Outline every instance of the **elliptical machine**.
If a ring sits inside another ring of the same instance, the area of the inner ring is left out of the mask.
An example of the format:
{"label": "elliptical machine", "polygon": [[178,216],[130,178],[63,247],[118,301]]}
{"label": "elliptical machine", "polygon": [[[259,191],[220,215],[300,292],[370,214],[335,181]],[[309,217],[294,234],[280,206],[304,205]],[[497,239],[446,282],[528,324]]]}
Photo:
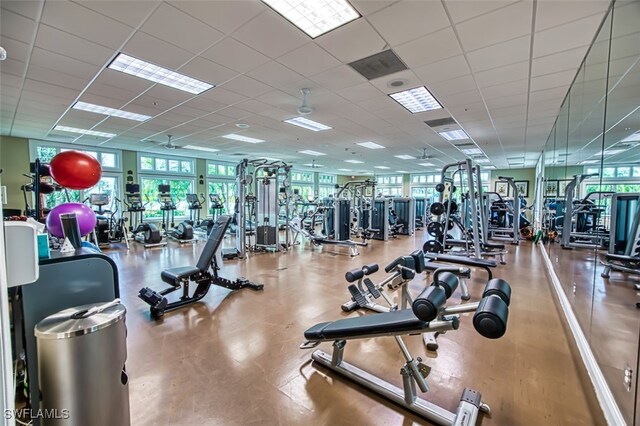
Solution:
{"label": "elliptical machine", "polygon": [[[127,249],[129,249],[127,230],[125,224],[126,218],[122,216],[116,218],[119,209],[116,203],[114,210],[103,210],[103,206],[109,205],[111,200],[109,194],[105,193],[90,194],[88,200],[90,205],[99,207],[95,211],[97,220],[95,230],[95,234],[96,244],[101,248],[110,247],[110,244],[115,243],[125,242]],[[121,202],[118,198],[114,198],[118,204]]]}
{"label": "elliptical machine", "polygon": [[176,226],[174,222],[176,206],[170,193],[170,185],[158,185],[158,201],[160,204],[160,209],[162,212],[162,228],[165,233],[165,235],[175,240],[181,244],[191,243],[195,241],[193,233],[193,222],[185,219]]}
{"label": "elliptical machine", "polygon": [[143,204],[141,200],[140,187],[138,184],[127,184],[126,188],[124,204],[126,205],[129,216],[129,229],[135,241],[141,244],[146,248],[162,246],[166,246],[166,242],[162,241],[162,237],[160,231],[156,225],[151,223],[144,223],[143,214],[149,201]]}

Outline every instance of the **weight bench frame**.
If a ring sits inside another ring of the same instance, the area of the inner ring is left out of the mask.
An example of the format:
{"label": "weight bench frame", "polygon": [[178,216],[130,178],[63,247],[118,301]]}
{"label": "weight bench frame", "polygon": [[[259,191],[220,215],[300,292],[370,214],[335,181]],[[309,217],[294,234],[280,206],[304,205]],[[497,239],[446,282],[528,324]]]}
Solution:
{"label": "weight bench frame", "polygon": [[[220,268],[217,262],[216,255],[219,250],[228,227],[232,219],[230,215],[222,215],[217,218],[207,240],[196,266],[179,267],[167,269],[161,273],[162,280],[172,286],[157,292],[147,286],[139,291],[138,297],[150,305],[151,318],[157,320],[163,317],[165,312],[174,310],[199,301],[206,295],[213,284],[232,290],[247,288],[258,291],[263,289],[263,285],[255,283],[243,277],[232,280],[219,276],[218,272]],[[180,299],[170,303],[165,295],[183,289]],[[191,281],[198,285],[191,296],[189,290]]]}
{"label": "weight bench frame", "polygon": [[[456,413],[447,410],[433,403],[418,397],[416,386],[423,392],[427,392],[429,388],[426,379],[431,369],[423,364],[421,358],[413,358],[400,335],[423,333],[426,330],[443,332],[449,330],[457,329],[460,321],[456,316],[445,319],[437,319],[428,323],[422,322],[412,330],[395,333],[391,330],[387,333],[377,335],[389,335],[394,337],[405,359],[405,363],[400,370],[403,383],[402,389],[343,360],[344,352],[347,340],[375,337],[371,334],[360,335],[336,340],[319,338],[315,340],[309,340],[301,345],[300,349],[309,349],[314,348],[324,341],[333,341],[333,353],[329,354],[321,350],[314,351],[311,356],[313,361],[347,378],[430,421],[440,425],[471,426],[476,424],[480,412],[490,415],[491,411],[489,406],[481,401],[481,393],[466,387],[462,394]],[[381,320],[386,315],[393,315],[397,312],[378,314]]]}

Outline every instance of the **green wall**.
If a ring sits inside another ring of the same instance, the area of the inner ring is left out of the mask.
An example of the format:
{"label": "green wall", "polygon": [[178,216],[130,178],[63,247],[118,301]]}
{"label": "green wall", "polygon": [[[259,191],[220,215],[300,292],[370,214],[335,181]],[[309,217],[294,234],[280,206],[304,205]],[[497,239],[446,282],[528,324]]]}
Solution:
{"label": "green wall", "polygon": [[6,186],[7,196],[7,203],[2,207],[7,208],[24,209],[24,201],[21,186],[28,182],[28,179],[21,175],[29,173],[29,139],[4,136],[0,136],[0,168],[2,168],[2,185]]}
{"label": "green wall", "polygon": [[[207,197],[208,191],[206,181],[206,159],[202,159],[198,158],[196,161],[196,194],[203,194]],[[200,183],[202,180],[202,184]]]}
{"label": "green wall", "polygon": [[532,205],[534,198],[536,178],[535,173],[535,168],[524,168],[522,169],[497,169],[491,171],[491,176],[490,191],[494,191],[495,187],[495,182],[499,180],[498,176],[513,177],[517,181],[529,181],[529,188],[527,200],[527,205]]}
{"label": "green wall", "polygon": [[[127,177],[132,175],[133,179],[129,183],[138,183],[137,172],[137,154],[135,151],[123,150],[122,153],[123,182],[126,187],[127,181]],[[123,194],[125,189],[126,188],[122,188]],[[128,173],[131,171],[131,174]]]}

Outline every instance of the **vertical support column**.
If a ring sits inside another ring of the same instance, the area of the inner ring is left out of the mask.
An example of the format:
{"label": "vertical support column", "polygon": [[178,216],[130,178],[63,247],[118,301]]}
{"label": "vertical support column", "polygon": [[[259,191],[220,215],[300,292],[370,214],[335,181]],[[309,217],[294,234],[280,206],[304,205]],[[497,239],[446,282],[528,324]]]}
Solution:
{"label": "vertical support column", "polygon": [[473,235],[474,253],[477,258],[481,258],[480,235],[480,231],[478,217],[478,204],[476,201],[476,195],[474,190],[473,177],[473,168],[471,159],[467,159],[465,163],[467,175],[467,186],[469,190],[469,199],[471,211],[471,216]]}

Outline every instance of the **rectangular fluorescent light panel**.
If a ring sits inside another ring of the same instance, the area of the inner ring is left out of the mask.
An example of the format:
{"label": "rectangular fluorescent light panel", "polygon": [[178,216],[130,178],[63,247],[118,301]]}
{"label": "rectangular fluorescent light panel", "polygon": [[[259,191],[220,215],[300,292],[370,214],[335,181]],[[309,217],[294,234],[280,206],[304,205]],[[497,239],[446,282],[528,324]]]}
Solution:
{"label": "rectangular fluorescent light panel", "polygon": [[316,131],[314,132],[332,129],[332,127],[325,125],[303,117],[296,117],[283,121],[286,123],[292,124],[309,130]]}
{"label": "rectangular fluorescent light panel", "polygon": [[192,150],[202,151],[211,152],[216,152],[220,151],[218,149],[205,147],[200,146],[188,145],[184,145],[186,146],[182,146],[182,148]]}
{"label": "rectangular fluorescent light panel", "polygon": [[398,170],[398,171],[395,172],[397,173],[409,173],[409,171],[402,170]]}
{"label": "rectangular fluorescent light panel", "polygon": [[412,113],[418,113],[443,108],[442,106],[424,86],[423,86],[395,93],[388,95]]}
{"label": "rectangular fluorescent light panel", "polygon": [[462,130],[455,130],[453,131],[439,132],[439,134],[443,137],[448,140],[456,140],[469,139],[469,136]]}
{"label": "rectangular fluorescent light panel", "polygon": [[261,143],[266,141],[264,140],[258,139],[241,135],[235,134],[226,134],[228,135],[223,135],[222,138],[239,141],[251,143]]}
{"label": "rectangular fluorescent light panel", "polygon": [[483,168],[487,169],[496,169],[496,167],[492,165],[488,165]]}
{"label": "rectangular fluorescent light panel", "polygon": [[475,162],[480,163],[489,163],[490,161],[491,160],[484,158],[480,158],[482,159],[476,159]]}
{"label": "rectangular fluorescent light panel", "polygon": [[345,160],[345,162],[356,164],[362,164],[365,162],[358,160],[351,159],[349,160]]}
{"label": "rectangular fluorescent light panel", "polygon": [[346,169],[341,168],[336,170],[342,171],[349,172],[353,171],[351,169],[347,169]]}
{"label": "rectangular fluorescent light panel", "polygon": [[636,131],[636,132],[630,135],[621,141],[621,142],[625,142],[640,141],[640,131]]}
{"label": "rectangular fluorescent light panel", "polygon": [[73,133],[83,134],[108,138],[116,137],[116,134],[85,129],[57,125],[53,128],[55,130]]}
{"label": "rectangular fluorescent light panel", "polygon": [[627,148],[623,149],[608,149],[603,151],[597,152],[599,153],[594,154],[594,156],[609,155],[615,155],[623,152],[629,149],[630,148]]}
{"label": "rectangular fluorescent light panel", "polygon": [[306,166],[314,168],[324,167],[323,165],[311,163],[307,163],[303,165]]}
{"label": "rectangular fluorescent light panel", "polygon": [[285,18],[312,38],[315,38],[321,35],[360,17],[359,13],[345,0],[261,0]]}
{"label": "rectangular fluorescent light panel", "polygon": [[315,156],[323,156],[327,154],[311,150],[302,150],[304,151],[299,151],[299,153]]}
{"label": "rectangular fluorescent light panel", "polygon": [[395,155],[394,157],[405,160],[415,159],[415,157],[410,155],[403,154],[401,155]]}
{"label": "rectangular fluorescent light panel", "polygon": [[424,163],[419,163],[419,165],[427,167],[425,166],[435,166],[433,165],[435,164],[426,162]]}
{"label": "rectangular fluorescent light panel", "polygon": [[391,167],[383,166],[374,166],[374,168],[379,169],[388,169]]}
{"label": "rectangular fluorescent light panel", "polygon": [[111,116],[133,120],[143,122],[148,120],[152,118],[151,116],[144,115],[98,105],[78,101],[74,104],[72,108],[75,109]]}
{"label": "rectangular fluorescent light panel", "polygon": [[480,148],[469,148],[465,149],[461,149],[461,153],[462,152],[468,155],[479,155],[483,153]]}
{"label": "rectangular fluorescent light panel", "polygon": [[578,163],[581,165],[586,164],[595,164],[600,162],[600,160],[584,160]]}
{"label": "rectangular fluorescent light panel", "polygon": [[373,142],[367,141],[369,142],[365,142],[357,143],[357,145],[367,148],[372,149],[384,149],[385,147],[381,145],[377,144]]}
{"label": "rectangular fluorescent light panel", "polygon": [[109,64],[108,68],[141,78],[160,84],[197,95],[216,86],[213,85],[170,70],[130,56],[120,52],[117,57]]}

